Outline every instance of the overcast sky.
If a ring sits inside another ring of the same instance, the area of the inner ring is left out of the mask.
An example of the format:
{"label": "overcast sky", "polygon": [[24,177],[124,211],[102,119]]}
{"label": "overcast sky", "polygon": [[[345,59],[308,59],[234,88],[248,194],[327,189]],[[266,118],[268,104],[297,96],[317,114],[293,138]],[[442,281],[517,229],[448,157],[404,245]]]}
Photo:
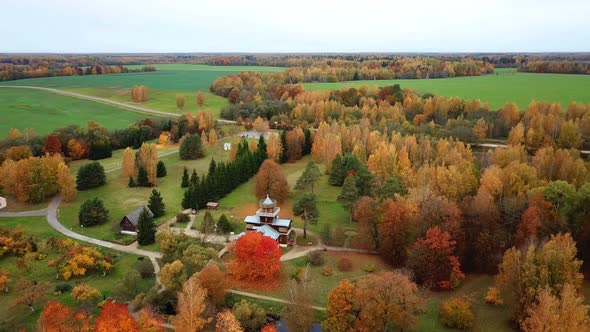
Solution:
{"label": "overcast sky", "polygon": [[339,0],[335,1],[315,0],[111,0],[0,0],[0,52],[283,52],[501,52],[590,51],[590,0],[403,0]]}

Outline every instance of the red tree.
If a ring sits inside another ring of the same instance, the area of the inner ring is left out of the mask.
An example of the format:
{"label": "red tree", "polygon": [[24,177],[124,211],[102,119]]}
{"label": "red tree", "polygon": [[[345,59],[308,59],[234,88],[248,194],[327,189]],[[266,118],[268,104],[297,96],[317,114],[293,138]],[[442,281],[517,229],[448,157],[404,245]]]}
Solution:
{"label": "red tree", "polygon": [[452,241],[448,232],[444,232],[437,226],[429,229],[426,233],[426,236],[417,240],[410,252],[408,261],[415,274],[417,281],[429,287],[437,289],[452,289],[456,287],[461,280],[465,277],[460,268],[460,263],[458,259],[454,254],[456,241]]}
{"label": "red tree", "polygon": [[234,248],[235,255],[229,265],[229,272],[237,282],[242,282],[247,286],[259,287],[266,284],[270,281],[274,281],[281,271],[281,266],[280,259],[282,252],[276,241],[255,231],[248,231],[236,241],[235,250]]}
{"label": "red tree", "polygon": [[45,140],[45,144],[43,150],[45,153],[54,154],[61,154],[61,143],[57,137],[52,135],[47,135]]}
{"label": "red tree", "polygon": [[363,242],[368,244],[369,249],[374,249],[379,247],[378,219],[378,205],[374,198],[367,196],[362,196],[356,202],[353,213],[353,219],[359,223],[359,237]]}
{"label": "red tree", "polygon": [[408,248],[411,243],[411,230],[412,232],[411,213],[410,208],[403,198],[398,196],[396,202],[389,198],[382,202],[382,219],[379,225],[380,245],[381,256],[394,265],[401,266],[406,262]]}
{"label": "red tree", "polygon": [[95,323],[94,332],[129,332],[138,331],[138,325],[130,314],[126,305],[124,304],[114,303],[111,301],[107,301],[103,306],[101,312],[97,318]]}
{"label": "red tree", "polygon": [[533,194],[530,199],[529,206],[525,211],[522,216],[521,222],[518,226],[516,235],[515,244],[519,246],[526,244],[529,240],[538,238],[552,234],[552,229],[557,223],[557,215],[551,203],[544,200],[541,192],[540,194]]}
{"label": "red tree", "polygon": [[90,327],[88,324],[89,319],[84,313],[80,312],[76,313],[72,308],[55,301],[49,301],[41,314],[37,323],[37,331],[54,332],[58,332],[91,331]]}

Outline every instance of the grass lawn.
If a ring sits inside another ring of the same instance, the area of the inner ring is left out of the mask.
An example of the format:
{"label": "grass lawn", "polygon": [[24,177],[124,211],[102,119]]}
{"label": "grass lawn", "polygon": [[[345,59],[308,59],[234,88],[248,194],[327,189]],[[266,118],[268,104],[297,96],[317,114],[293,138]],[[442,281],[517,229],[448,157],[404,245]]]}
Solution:
{"label": "grass lawn", "polygon": [[[78,232],[82,232],[78,220],[78,212],[82,203],[88,199],[98,197],[102,199],[109,210],[110,222],[98,226],[88,227],[83,230],[84,234],[100,239],[122,243],[130,243],[135,240],[135,236],[116,234],[112,231],[112,223],[120,221],[123,216],[141,206],[146,205],[152,189],[160,190],[166,206],[166,214],[156,221],[161,223],[175,216],[181,209],[181,203],[184,191],[180,186],[183,169],[185,165],[191,173],[194,168],[199,175],[206,173],[212,156],[217,161],[225,161],[228,157],[228,152],[223,151],[223,145],[219,143],[214,147],[209,149],[206,157],[196,160],[180,160],[178,153],[161,158],[167,168],[167,176],[159,179],[156,188],[127,188],[128,179],[123,177],[120,171],[115,171],[107,174],[107,184],[101,187],[79,192],[77,199],[71,203],[61,203],[59,211],[61,224]],[[103,161],[106,165],[118,165],[121,160],[120,154]]]}
{"label": "grass lawn", "polygon": [[33,128],[38,134],[46,134],[58,128],[73,124],[85,127],[88,121],[93,120],[110,129],[119,129],[127,127],[138,120],[146,117],[146,115],[121,109],[116,107],[100,103],[54,94],[49,92],[27,89],[0,89],[0,136],[4,137],[10,128],[17,128],[22,131],[26,128]]}
{"label": "grass lawn", "polygon": [[[27,307],[18,307],[11,310],[11,304],[16,297],[15,285],[18,280],[24,277],[37,281],[49,282],[50,286],[46,295],[46,300],[56,300],[66,304],[73,305],[74,301],[69,293],[58,295],[53,294],[56,284],[68,283],[73,286],[79,283],[86,283],[100,290],[103,295],[108,296],[111,290],[130,270],[134,269],[139,260],[139,256],[112,251],[102,248],[102,252],[113,257],[114,267],[111,273],[104,277],[100,274],[90,274],[84,277],[76,277],[66,281],[62,279],[55,281],[55,268],[46,266],[50,260],[56,258],[57,254],[53,253],[43,260],[31,261],[29,271],[22,272],[17,269],[15,264],[16,258],[12,256],[0,258],[0,268],[8,270],[10,274],[9,293],[0,295],[0,330],[4,329],[2,324],[5,320],[14,319],[9,325],[11,329],[22,326],[29,331],[34,331],[36,322],[41,311],[38,310],[32,313]],[[52,237],[66,238],[51,228],[44,217],[21,217],[19,218],[0,218],[0,227],[7,228],[13,228],[18,225],[37,239]],[[138,289],[146,292],[154,283],[154,279],[142,279]],[[36,308],[41,309],[45,304],[37,304]]]}
{"label": "grass lawn", "polygon": [[439,79],[376,80],[330,83],[304,83],[305,89],[316,89],[321,90],[336,89],[349,86],[373,85],[384,86],[396,84],[400,84],[402,88],[416,89],[420,94],[428,92],[435,95],[456,96],[466,99],[479,99],[483,102],[488,102],[493,109],[497,109],[509,102],[515,102],[522,108],[527,106],[532,100],[554,102],[561,103],[565,108],[572,101],[586,103],[590,102],[590,75],[547,74],[525,73],[520,73],[512,69],[496,69],[497,74],[479,76]]}

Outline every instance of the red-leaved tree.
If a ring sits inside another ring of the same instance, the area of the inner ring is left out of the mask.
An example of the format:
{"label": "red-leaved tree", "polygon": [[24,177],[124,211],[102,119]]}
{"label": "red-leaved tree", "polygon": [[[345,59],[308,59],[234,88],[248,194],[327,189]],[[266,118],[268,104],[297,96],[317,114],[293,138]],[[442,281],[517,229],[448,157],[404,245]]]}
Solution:
{"label": "red-leaved tree", "polygon": [[82,332],[91,331],[91,327],[89,324],[90,319],[82,312],[75,312],[73,308],[56,301],[49,301],[40,316],[37,322],[37,331],[54,332]]}
{"label": "red-leaved tree", "polygon": [[47,135],[45,140],[45,144],[43,150],[45,153],[54,154],[61,154],[61,143],[59,139],[55,136],[51,135]]}
{"label": "red-leaved tree", "polygon": [[94,332],[131,332],[138,331],[138,326],[135,320],[130,314],[126,305],[118,303],[114,303],[111,301],[107,301],[103,306],[101,311],[95,322]]}
{"label": "red-leaved tree", "polygon": [[418,239],[414,244],[409,253],[408,264],[415,274],[416,280],[426,286],[435,289],[452,289],[456,287],[465,276],[460,268],[460,263],[458,259],[454,254],[456,241],[452,240],[448,232],[442,230],[437,226],[428,229],[424,237]]}
{"label": "red-leaved tree", "polygon": [[246,286],[259,287],[266,285],[276,280],[281,271],[281,266],[280,259],[282,252],[277,242],[271,238],[263,235],[255,231],[248,231],[237,240],[234,251],[235,255],[229,265],[229,272],[235,281],[242,283]]}

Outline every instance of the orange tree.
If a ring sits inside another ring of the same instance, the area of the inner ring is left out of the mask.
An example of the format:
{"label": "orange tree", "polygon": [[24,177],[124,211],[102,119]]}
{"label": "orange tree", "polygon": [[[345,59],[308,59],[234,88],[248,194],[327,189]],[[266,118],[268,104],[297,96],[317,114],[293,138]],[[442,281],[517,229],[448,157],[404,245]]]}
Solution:
{"label": "orange tree", "polygon": [[236,241],[234,252],[235,255],[229,265],[229,272],[235,281],[254,287],[260,286],[276,279],[280,273],[282,267],[280,260],[282,252],[276,241],[269,237],[265,236],[258,232],[253,231],[247,232]]}

